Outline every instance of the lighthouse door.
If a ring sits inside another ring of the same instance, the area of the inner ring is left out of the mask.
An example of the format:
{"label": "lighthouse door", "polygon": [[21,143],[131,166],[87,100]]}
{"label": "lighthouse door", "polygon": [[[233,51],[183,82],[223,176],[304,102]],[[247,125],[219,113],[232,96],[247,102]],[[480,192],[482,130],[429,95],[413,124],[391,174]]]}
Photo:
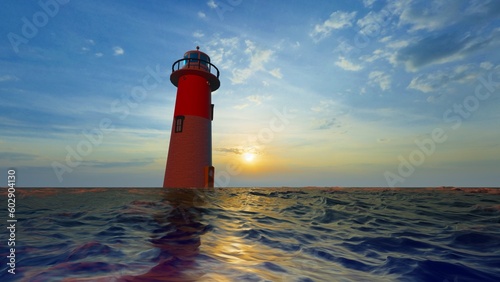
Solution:
{"label": "lighthouse door", "polygon": [[214,187],[214,176],[215,170],[213,166],[206,166],[205,169],[205,187],[209,187],[210,188]]}

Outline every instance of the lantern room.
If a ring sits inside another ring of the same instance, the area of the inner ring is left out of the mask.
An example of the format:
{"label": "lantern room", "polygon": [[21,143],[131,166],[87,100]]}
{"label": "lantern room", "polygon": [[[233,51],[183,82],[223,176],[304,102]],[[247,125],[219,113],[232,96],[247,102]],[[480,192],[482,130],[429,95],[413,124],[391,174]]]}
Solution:
{"label": "lantern room", "polygon": [[202,52],[197,50],[195,51],[189,51],[184,54],[183,68],[201,68],[208,71],[208,65],[210,62],[210,57],[206,54]]}
{"label": "lantern room", "polygon": [[187,74],[195,74],[206,78],[210,86],[212,92],[218,89],[220,85],[219,76],[219,71],[217,67],[210,62],[210,57],[203,52],[199,51],[199,47],[197,45],[196,50],[192,50],[185,53],[182,59],[177,60],[172,66],[172,73],[170,77],[171,82],[176,86],[178,86],[178,81],[181,76]]}

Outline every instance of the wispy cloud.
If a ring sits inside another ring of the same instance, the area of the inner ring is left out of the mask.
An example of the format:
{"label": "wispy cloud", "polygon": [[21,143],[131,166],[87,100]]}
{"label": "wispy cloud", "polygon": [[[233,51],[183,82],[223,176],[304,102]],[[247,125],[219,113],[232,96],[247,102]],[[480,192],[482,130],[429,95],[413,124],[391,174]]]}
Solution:
{"label": "wispy cloud", "polygon": [[323,39],[329,36],[333,30],[346,28],[352,26],[353,21],[356,15],[356,12],[350,12],[352,13],[341,11],[334,11],[327,20],[320,24],[316,24],[313,30],[310,35],[314,40],[318,41]]}
{"label": "wispy cloud", "polygon": [[370,84],[378,84],[378,85],[383,91],[390,89],[391,85],[391,77],[387,74],[381,71],[373,71],[369,73]]}
{"label": "wispy cloud", "polygon": [[459,60],[464,58],[468,55],[477,52],[482,49],[489,48],[500,45],[500,40],[498,36],[500,32],[497,33],[493,31],[488,37],[477,37],[455,33],[444,33],[439,35],[426,37],[410,45],[399,50],[394,58],[396,62],[404,63],[407,71],[414,72],[425,66],[437,64],[443,64]]}
{"label": "wispy cloud", "polygon": [[374,4],[376,0],[363,0],[363,5],[368,8],[369,8]]}
{"label": "wispy cloud", "polygon": [[212,8],[213,9],[217,8],[218,7],[217,3],[213,0],[211,0],[207,2],[208,7]]}
{"label": "wispy cloud", "polygon": [[262,104],[263,101],[271,98],[271,96],[255,95],[251,95],[246,97],[247,100],[254,103],[258,105]]}
{"label": "wispy cloud", "polygon": [[236,37],[220,38],[220,36],[216,34],[212,39],[206,46],[206,51],[211,54],[211,61],[216,64],[219,69],[228,70],[233,69],[235,65],[235,60],[236,56],[240,52],[240,38]]}
{"label": "wispy cloud", "polygon": [[203,12],[200,11],[197,13],[198,17],[204,19],[202,18],[206,18],[206,14]]}
{"label": "wispy cloud", "polygon": [[239,155],[244,153],[246,151],[244,150],[239,148],[231,147],[225,148],[221,147],[219,148],[214,148],[213,150],[217,152],[228,153],[235,154]]}
{"label": "wispy cloud", "polygon": [[491,70],[492,69],[494,65],[490,62],[486,61],[487,62],[482,62],[480,65],[480,67],[487,70]]}
{"label": "wispy cloud", "polygon": [[325,130],[333,128],[337,128],[341,127],[341,125],[339,121],[334,117],[330,117],[332,118],[329,118],[321,120],[318,122],[319,124],[316,129],[323,130]]}
{"label": "wispy cloud", "polygon": [[281,72],[280,68],[276,68],[268,72],[271,74],[271,75],[279,79],[281,79],[283,76]]}
{"label": "wispy cloud", "polygon": [[18,81],[19,79],[19,78],[13,75],[4,75],[0,76],[0,82],[13,81]]}
{"label": "wispy cloud", "polygon": [[13,152],[0,152],[0,159],[10,161],[29,161],[34,160],[38,158],[38,156],[34,154],[23,153]]}
{"label": "wispy cloud", "polygon": [[320,113],[321,112],[326,112],[330,109],[329,108],[335,105],[335,102],[332,100],[322,100],[315,106],[310,109],[314,112]]}
{"label": "wispy cloud", "polygon": [[500,1],[464,1],[443,0],[426,3],[421,1],[408,1],[400,6],[399,29],[405,28],[410,31],[410,38],[396,40],[387,46],[396,49],[390,63],[396,64],[400,63],[404,65],[407,71],[415,72],[427,66],[451,63],[463,60],[476,53],[492,50],[500,46],[500,30],[485,27],[500,18]]}
{"label": "wispy cloud", "polygon": [[120,46],[115,46],[114,48],[113,46],[113,50],[114,54],[112,54],[116,56],[123,55],[125,53],[123,48],[119,47]]}
{"label": "wispy cloud", "polygon": [[404,7],[400,16],[400,25],[410,25],[409,32],[420,30],[433,31],[452,24],[457,21],[459,17],[455,16],[459,13],[460,6],[463,5],[463,1],[449,0],[444,0],[440,1],[434,1],[427,3],[424,5],[418,1],[408,1]]}
{"label": "wispy cloud", "polygon": [[313,107],[311,107],[311,111],[315,113],[322,114],[326,114],[330,115],[330,114],[334,113],[337,115],[345,115],[349,113],[351,111],[346,106],[338,102],[331,99],[329,100],[322,100],[317,104]]}
{"label": "wispy cloud", "polygon": [[197,38],[201,38],[205,36],[204,35],[203,33],[199,31],[195,31],[194,33],[193,31],[193,37]]}
{"label": "wispy cloud", "polygon": [[233,69],[232,74],[231,80],[233,84],[242,84],[246,82],[252,75],[258,71],[265,70],[264,66],[270,59],[274,52],[269,49],[262,49],[257,47],[254,42],[245,39],[245,43],[247,47],[244,52],[246,54],[249,56],[249,63],[248,67],[241,69]]}
{"label": "wispy cloud", "polygon": [[237,109],[238,110],[244,109],[245,108],[249,106],[246,102],[245,104],[241,104],[233,106],[233,108]]}
{"label": "wispy cloud", "polygon": [[357,65],[349,61],[344,57],[343,56],[339,56],[339,60],[334,64],[345,70],[354,71],[358,71],[362,69],[364,68],[360,65]]}
{"label": "wispy cloud", "polygon": [[461,65],[456,67],[452,70],[442,70],[430,73],[425,74],[421,74],[413,78],[407,88],[410,89],[414,89],[426,93],[432,92],[444,88],[452,83],[457,83],[462,84],[469,83],[473,81],[477,78],[478,74],[476,70],[471,69],[469,65]]}
{"label": "wispy cloud", "polygon": [[389,32],[389,25],[394,15],[384,8],[383,10],[375,12],[376,11],[371,11],[362,18],[356,21],[361,33],[365,35],[372,36],[380,36],[381,32],[383,34]]}
{"label": "wispy cloud", "polygon": [[91,160],[82,162],[81,166],[100,168],[114,168],[135,167],[146,166],[154,163],[155,159],[151,158],[145,158],[141,159],[134,159],[123,161],[107,161]]}
{"label": "wispy cloud", "polygon": [[241,147],[222,147],[214,148],[213,151],[231,155],[242,155],[248,153],[254,154],[258,155],[262,153],[258,146],[247,146],[243,148]]}
{"label": "wispy cloud", "polygon": [[413,32],[421,30],[431,32],[441,30],[451,26],[466,26],[469,28],[476,25],[481,26],[485,23],[489,23],[493,20],[499,18],[500,2],[496,1],[475,1],[441,0],[439,1],[432,1],[427,3],[420,1],[406,1],[402,6],[399,25],[401,26],[406,25],[410,26],[409,31]]}

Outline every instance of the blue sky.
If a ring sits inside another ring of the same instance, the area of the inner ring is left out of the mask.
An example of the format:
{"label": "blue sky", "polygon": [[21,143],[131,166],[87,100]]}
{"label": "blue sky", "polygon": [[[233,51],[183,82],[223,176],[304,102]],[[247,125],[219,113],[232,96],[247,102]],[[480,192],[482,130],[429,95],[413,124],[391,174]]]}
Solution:
{"label": "blue sky", "polygon": [[221,72],[221,87],[212,96],[215,109],[213,128],[213,162],[216,169],[216,185],[220,187],[235,186],[499,186],[500,148],[500,65],[500,3],[496,1],[453,0],[425,1],[375,1],[297,1],[277,2],[244,0],[174,1],[94,1],[43,0],[37,1],[8,1],[1,12],[0,79],[0,166],[4,172],[15,167],[18,186],[68,187],[77,186],[127,187],[132,186],[158,187],[162,184],[176,92],[169,80],[172,63],[199,45]]}

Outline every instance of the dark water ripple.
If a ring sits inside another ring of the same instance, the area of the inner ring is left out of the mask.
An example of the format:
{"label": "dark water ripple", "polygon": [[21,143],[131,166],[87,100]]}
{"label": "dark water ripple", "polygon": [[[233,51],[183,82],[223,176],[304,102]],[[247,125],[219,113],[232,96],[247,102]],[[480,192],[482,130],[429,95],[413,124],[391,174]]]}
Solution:
{"label": "dark water ripple", "polygon": [[[500,281],[500,190],[472,189],[356,189],[352,188],[310,189],[275,188],[257,189],[225,188],[208,190],[121,189],[18,189],[16,244],[16,276],[8,274],[6,264],[1,265],[0,281],[308,281]],[[9,252],[3,244],[0,255],[5,258]],[[2,209],[0,216],[7,218],[6,212]]]}

